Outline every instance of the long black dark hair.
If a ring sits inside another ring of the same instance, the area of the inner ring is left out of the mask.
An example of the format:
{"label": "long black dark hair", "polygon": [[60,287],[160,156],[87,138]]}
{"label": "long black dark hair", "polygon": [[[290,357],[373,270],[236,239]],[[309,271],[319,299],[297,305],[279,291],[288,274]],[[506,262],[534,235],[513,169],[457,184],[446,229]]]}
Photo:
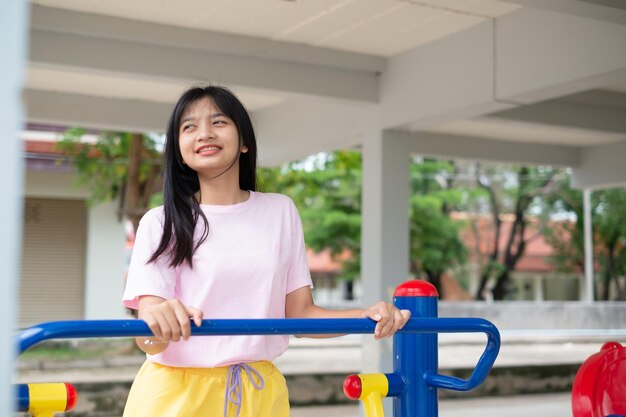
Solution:
{"label": "long black dark hair", "polygon": [[[210,99],[221,112],[233,121],[239,134],[239,147],[246,146],[249,150],[245,153],[239,152],[239,185],[242,190],[257,191],[256,178],[257,150],[256,138],[248,112],[236,96],[225,87],[211,85],[190,88],[179,99],[171,114],[167,127],[164,155],[164,184],[163,188],[164,212],[163,234],[158,247],[147,262],[152,262],[164,254],[169,255],[169,266],[176,267],[186,261],[191,267],[193,254],[199,245],[205,241],[209,232],[208,222],[196,198],[200,186],[197,173],[183,162],[179,145],[180,119],[188,108],[194,103],[204,98]],[[204,226],[202,235],[194,242],[194,231],[199,218]]]}

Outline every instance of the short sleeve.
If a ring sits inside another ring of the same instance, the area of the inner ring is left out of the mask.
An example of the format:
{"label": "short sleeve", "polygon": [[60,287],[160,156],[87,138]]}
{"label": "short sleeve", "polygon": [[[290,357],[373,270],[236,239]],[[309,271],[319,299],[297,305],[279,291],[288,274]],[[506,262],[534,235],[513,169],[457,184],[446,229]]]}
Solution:
{"label": "short sleeve", "polygon": [[168,257],[164,254],[155,261],[148,264],[148,261],[160,243],[163,229],[162,222],[162,208],[150,210],[141,220],[137,230],[122,303],[129,308],[138,309],[139,296],[152,295],[161,297],[165,299],[170,299],[174,297],[176,281],[176,270],[168,265]]}
{"label": "short sleeve", "polygon": [[312,287],[312,281],[306,255],[306,250],[301,219],[295,204],[289,199],[289,213],[291,220],[291,254],[288,271],[286,293],[287,294],[300,288],[306,286]]}

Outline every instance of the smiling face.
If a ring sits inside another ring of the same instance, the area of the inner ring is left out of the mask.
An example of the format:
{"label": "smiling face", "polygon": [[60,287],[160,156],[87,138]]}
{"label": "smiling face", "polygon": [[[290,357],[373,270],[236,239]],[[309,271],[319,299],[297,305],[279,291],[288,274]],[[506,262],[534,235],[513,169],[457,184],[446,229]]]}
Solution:
{"label": "smiling face", "polygon": [[189,105],[187,109],[181,116],[179,127],[179,147],[182,158],[186,165],[198,173],[199,177],[213,178],[228,171],[238,175],[239,169],[239,152],[246,153],[249,149],[244,145],[240,147],[239,133],[234,122],[219,109],[211,99],[204,97]]}

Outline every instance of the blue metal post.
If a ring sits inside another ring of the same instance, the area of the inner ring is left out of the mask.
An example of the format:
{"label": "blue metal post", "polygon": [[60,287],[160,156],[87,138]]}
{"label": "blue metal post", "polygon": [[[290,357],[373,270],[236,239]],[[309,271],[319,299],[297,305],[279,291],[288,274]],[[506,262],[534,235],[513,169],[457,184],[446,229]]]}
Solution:
{"label": "blue metal post", "polygon": [[[394,366],[394,372],[402,377],[405,383],[405,388],[401,395],[394,398],[394,417],[438,417],[437,388],[426,383],[425,375],[437,374],[438,364],[437,333],[398,333],[394,336],[393,358]],[[399,285],[396,289],[394,295],[394,303],[397,308],[410,310],[413,318],[417,319],[437,317],[437,303],[438,293],[433,285],[425,281],[412,280]]]}

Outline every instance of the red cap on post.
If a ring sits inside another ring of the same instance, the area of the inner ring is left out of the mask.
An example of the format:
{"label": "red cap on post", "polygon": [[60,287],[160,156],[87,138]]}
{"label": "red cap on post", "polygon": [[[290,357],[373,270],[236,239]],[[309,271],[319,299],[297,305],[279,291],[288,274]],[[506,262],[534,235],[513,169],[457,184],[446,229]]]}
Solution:
{"label": "red cap on post", "polygon": [[360,377],[356,373],[348,376],[344,379],[343,388],[344,393],[349,399],[356,400],[360,398],[362,391],[362,382]]}
{"label": "red cap on post", "polygon": [[409,297],[438,297],[439,295],[434,285],[428,282],[420,280],[409,280],[397,286],[394,293],[394,296]]}
{"label": "red cap on post", "polygon": [[77,390],[76,389],[72,384],[66,383],[65,383],[67,395],[66,403],[66,407],[64,411],[69,411],[73,410],[77,402],[78,398]]}

